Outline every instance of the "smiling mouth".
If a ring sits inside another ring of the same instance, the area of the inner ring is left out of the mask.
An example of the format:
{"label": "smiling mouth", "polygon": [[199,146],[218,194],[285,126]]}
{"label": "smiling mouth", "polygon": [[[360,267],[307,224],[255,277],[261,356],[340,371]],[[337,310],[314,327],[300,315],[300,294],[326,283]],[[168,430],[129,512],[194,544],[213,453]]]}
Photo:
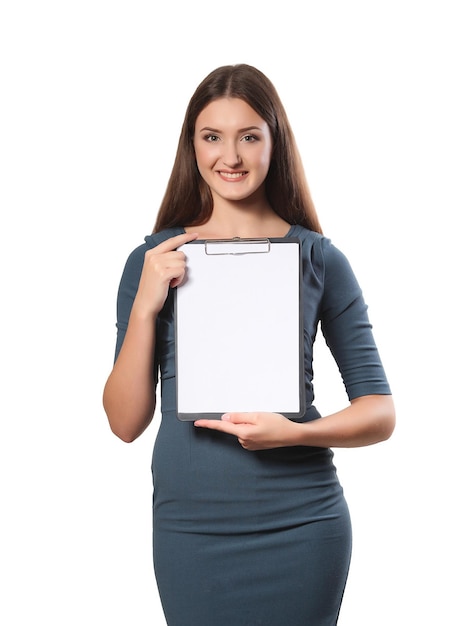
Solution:
{"label": "smiling mouth", "polygon": [[220,176],[227,179],[233,180],[237,180],[245,176],[246,176],[247,172],[246,171],[238,172],[233,172],[219,171]]}

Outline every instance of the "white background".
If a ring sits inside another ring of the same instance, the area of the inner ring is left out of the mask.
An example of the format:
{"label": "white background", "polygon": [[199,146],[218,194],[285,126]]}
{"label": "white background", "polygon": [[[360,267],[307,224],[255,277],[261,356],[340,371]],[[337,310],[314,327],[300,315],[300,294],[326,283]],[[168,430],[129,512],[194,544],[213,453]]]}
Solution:
{"label": "white background", "polygon": [[[7,625],[152,625],[162,618],[152,570],[150,458],[158,420],[130,447],[110,434],[100,397],[113,360],[116,289],[126,257],[150,233],[169,174],[186,105],[195,87],[209,71],[225,63],[246,62],[257,66],[273,80],[290,115],[324,231],[348,255],[363,288],[398,409],[398,428],[389,442],[365,449],[336,451],[336,463],[354,518],[354,556],[339,626],[381,626],[462,623],[465,601],[465,439],[465,240],[461,221],[466,208],[466,24],[461,1],[276,1],[239,3],[94,0],[3,0],[0,10],[1,357],[1,438],[0,623]],[[317,358],[317,404],[324,413],[346,402],[337,372],[321,344]]]}

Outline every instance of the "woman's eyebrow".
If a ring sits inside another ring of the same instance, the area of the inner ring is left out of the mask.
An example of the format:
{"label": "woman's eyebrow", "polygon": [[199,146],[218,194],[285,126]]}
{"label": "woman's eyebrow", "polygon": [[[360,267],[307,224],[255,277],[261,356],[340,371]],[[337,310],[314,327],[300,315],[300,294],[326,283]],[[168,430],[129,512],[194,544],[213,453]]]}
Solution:
{"label": "woman's eyebrow", "polygon": [[[251,126],[247,127],[238,129],[238,133],[239,131],[240,133],[249,131],[254,130],[260,131],[264,130],[259,127],[255,126]],[[202,127],[199,132],[209,131],[212,132],[220,134],[223,132],[221,130],[210,127]]]}

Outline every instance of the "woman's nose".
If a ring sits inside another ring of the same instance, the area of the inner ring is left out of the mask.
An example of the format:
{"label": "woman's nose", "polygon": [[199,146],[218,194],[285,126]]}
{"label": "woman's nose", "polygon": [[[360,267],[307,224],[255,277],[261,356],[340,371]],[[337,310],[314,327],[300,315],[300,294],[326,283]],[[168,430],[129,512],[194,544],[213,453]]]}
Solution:
{"label": "woman's nose", "polygon": [[224,145],[224,152],[222,157],[225,165],[230,167],[234,167],[238,165],[241,161],[241,157],[236,142],[229,142]]}

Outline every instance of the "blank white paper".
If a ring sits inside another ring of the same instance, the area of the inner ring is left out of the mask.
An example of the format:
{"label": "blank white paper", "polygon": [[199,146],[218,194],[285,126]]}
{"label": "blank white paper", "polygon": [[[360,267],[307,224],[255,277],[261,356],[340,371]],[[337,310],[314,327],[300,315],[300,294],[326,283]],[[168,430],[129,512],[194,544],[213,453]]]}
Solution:
{"label": "blank white paper", "polygon": [[189,243],[181,247],[187,258],[187,273],[185,282],[177,288],[176,305],[177,412],[182,419],[195,419],[200,415],[214,416],[229,412],[267,411],[298,415],[301,411],[303,396],[301,316],[300,306],[301,268],[299,240],[289,239],[269,241],[267,253],[252,244],[250,253],[246,242],[216,243],[211,250],[204,242]]}

